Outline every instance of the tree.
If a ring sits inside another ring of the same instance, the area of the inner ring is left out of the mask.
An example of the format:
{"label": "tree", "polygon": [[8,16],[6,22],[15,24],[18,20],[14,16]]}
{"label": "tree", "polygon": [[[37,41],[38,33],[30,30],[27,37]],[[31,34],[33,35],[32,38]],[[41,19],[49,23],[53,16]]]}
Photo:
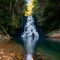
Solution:
{"label": "tree", "polygon": [[0,0],[0,33],[3,34],[7,34],[14,35],[17,29],[21,26],[22,26],[23,18],[24,10],[25,4],[24,0]]}
{"label": "tree", "polygon": [[38,2],[36,2],[36,6],[33,14],[36,16],[37,20],[37,24],[38,26],[42,26],[44,29],[46,33],[51,32],[53,30],[60,29],[60,1],[58,0],[37,0],[39,1],[35,0]]}

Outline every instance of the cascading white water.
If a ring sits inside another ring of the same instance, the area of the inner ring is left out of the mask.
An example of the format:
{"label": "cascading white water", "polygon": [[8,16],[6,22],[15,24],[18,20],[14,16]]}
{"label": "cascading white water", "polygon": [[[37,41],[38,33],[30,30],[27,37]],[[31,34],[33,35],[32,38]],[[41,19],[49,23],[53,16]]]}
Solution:
{"label": "cascading white water", "polygon": [[36,32],[36,28],[34,24],[34,20],[32,16],[28,16],[27,18],[27,22],[24,28],[24,31],[21,37],[23,38],[24,44],[26,48],[27,54],[27,60],[32,60],[32,56],[34,51],[34,47],[39,38],[39,35],[37,31]]}
{"label": "cascading white water", "polygon": [[[32,15],[28,16],[27,17],[27,21],[25,26],[24,27],[24,31],[22,35],[20,36],[23,38],[24,44],[26,48],[27,54],[26,60],[32,60],[33,56],[32,57],[33,54],[35,45],[39,38],[39,35],[37,31],[36,32],[36,28],[34,24],[34,17],[33,19]],[[25,0],[27,3],[27,7],[29,3],[30,5],[32,2],[32,0]]]}

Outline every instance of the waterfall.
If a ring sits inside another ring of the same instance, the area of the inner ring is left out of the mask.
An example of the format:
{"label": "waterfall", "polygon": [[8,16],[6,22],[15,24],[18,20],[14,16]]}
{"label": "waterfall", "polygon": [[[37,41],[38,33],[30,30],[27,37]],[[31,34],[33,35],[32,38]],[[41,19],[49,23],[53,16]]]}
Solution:
{"label": "waterfall", "polygon": [[[36,30],[36,26],[34,24],[34,19],[32,15],[28,15],[26,21],[27,19],[27,21],[24,27],[24,31],[22,35],[21,36],[24,42],[24,45],[26,49],[27,53],[26,60],[32,60],[33,56],[34,50],[35,45],[39,38],[39,35],[37,31]],[[27,4],[27,5],[29,8],[28,4],[31,4],[32,2],[32,0],[26,0]],[[28,11],[27,10],[27,12],[28,12]]]}

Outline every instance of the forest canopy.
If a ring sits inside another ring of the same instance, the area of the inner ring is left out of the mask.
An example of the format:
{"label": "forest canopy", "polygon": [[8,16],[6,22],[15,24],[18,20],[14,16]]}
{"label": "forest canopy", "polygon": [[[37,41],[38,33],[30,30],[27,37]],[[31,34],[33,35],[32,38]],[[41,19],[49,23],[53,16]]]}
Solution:
{"label": "forest canopy", "polygon": [[[26,9],[26,4],[24,3],[27,3],[23,0],[0,0],[0,34],[4,34],[15,35],[15,34],[17,30],[18,29],[23,25],[24,19],[24,13]],[[35,2],[35,8],[33,10],[33,15],[36,17],[37,25],[38,26],[40,27],[41,25],[42,27],[46,33],[48,33],[52,31],[53,30],[60,29],[60,1],[58,0],[35,0],[34,4]]]}
{"label": "forest canopy", "polygon": [[7,33],[13,35],[14,35],[18,27],[19,28],[23,23],[22,24],[23,21],[23,15],[25,7],[25,5],[23,4],[25,4],[24,0],[0,0],[0,33],[7,34]]}

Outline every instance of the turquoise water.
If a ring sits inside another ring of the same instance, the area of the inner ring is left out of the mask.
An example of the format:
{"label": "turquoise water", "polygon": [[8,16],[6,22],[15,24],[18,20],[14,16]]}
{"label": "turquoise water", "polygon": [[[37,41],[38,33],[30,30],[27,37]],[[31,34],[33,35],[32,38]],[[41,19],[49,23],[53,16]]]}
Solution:
{"label": "turquoise water", "polygon": [[[54,42],[53,41],[48,39],[47,37],[45,40],[45,35],[41,28],[39,29],[40,39],[36,45],[35,49],[36,48],[35,50],[37,51],[44,52],[44,54],[48,54],[47,55],[52,57],[52,60],[60,60],[60,43]],[[24,48],[24,43],[22,39],[20,37],[21,32],[19,31],[22,29],[20,29],[14,38],[16,42],[23,46]],[[51,59],[50,58],[50,60],[51,60]]]}
{"label": "turquoise water", "polygon": [[[45,40],[41,41],[39,40],[37,44],[36,45],[35,50],[41,52],[42,52],[47,55],[51,57],[52,59],[49,60],[60,60],[60,43],[54,42],[48,39],[48,38],[44,41]],[[15,41],[24,47],[24,45],[22,44],[24,44],[22,40],[18,39],[16,40]]]}
{"label": "turquoise water", "polygon": [[52,60],[60,60],[60,44],[56,42],[54,42],[50,40],[46,40],[44,43],[40,43],[38,42],[36,46],[37,47],[36,50],[41,52],[45,52],[43,53],[46,54],[52,58]]}

